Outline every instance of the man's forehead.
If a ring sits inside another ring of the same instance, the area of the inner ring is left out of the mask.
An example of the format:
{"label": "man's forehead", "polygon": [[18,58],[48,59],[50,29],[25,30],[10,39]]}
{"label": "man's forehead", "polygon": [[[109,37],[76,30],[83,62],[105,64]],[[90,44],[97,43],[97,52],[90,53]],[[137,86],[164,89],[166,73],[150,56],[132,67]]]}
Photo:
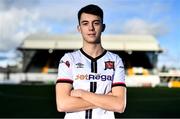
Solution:
{"label": "man's forehead", "polygon": [[101,21],[101,20],[100,16],[95,15],[86,13],[82,13],[80,19],[80,21],[85,21],[92,20],[95,21],[93,20],[97,21]]}

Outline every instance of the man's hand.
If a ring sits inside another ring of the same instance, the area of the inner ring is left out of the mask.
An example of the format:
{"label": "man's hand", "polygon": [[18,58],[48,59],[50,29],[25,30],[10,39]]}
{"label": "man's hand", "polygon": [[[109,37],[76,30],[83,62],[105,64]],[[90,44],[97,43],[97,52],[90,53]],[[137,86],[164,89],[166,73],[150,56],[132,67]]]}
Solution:
{"label": "man's hand", "polygon": [[124,110],[126,105],[126,88],[118,86],[119,87],[115,87],[111,89],[113,90],[111,91],[106,94],[101,94],[95,93],[80,89],[71,90],[71,94],[69,94],[73,97],[79,98],[84,100],[94,105],[99,108],[101,108],[105,110],[108,110],[121,113],[125,111]]}
{"label": "man's hand", "polygon": [[113,95],[111,91],[108,93],[107,94],[107,95],[111,95],[112,96]]}

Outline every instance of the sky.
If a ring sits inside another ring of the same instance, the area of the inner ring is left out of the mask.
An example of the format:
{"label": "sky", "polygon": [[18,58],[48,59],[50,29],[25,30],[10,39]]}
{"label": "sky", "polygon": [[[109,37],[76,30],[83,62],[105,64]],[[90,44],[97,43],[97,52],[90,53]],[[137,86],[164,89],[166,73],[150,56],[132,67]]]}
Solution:
{"label": "sky", "polygon": [[119,34],[121,35],[126,34],[153,35],[158,41],[164,52],[159,55],[159,59],[158,66],[161,67],[165,65],[168,67],[173,67],[180,68],[180,39],[180,0],[0,0],[0,53],[10,51],[16,48],[23,42],[24,38],[33,33],[37,33],[42,32],[53,34],[74,34],[78,33],[76,28],[78,23],[77,17],[77,13],[80,8],[88,4],[95,4],[101,7],[104,11],[104,21],[106,25],[106,31],[102,34]]}

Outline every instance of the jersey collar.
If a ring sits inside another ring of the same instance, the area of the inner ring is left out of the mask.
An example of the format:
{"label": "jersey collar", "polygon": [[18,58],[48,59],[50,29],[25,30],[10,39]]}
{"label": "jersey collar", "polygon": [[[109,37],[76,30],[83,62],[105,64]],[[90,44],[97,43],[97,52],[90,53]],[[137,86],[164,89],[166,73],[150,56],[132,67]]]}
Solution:
{"label": "jersey collar", "polygon": [[92,57],[84,52],[82,48],[80,50],[83,55],[84,55],[89,59],[94,61],[99,59],[105,55],[107,51],[108,50],[104,50],[104,52],[100,55],[95,58]]}

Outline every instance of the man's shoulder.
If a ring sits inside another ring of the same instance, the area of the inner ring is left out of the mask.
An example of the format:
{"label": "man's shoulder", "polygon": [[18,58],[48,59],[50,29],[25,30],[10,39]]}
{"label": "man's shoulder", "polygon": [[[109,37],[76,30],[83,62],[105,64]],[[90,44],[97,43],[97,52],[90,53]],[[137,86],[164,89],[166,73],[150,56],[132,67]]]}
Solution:
{"label": "man's shoulder", "polygon": [[77,55],[79,53],[79,49],[77,50],[76,50],[69,52],[68,52],[64,54],[71,55]]}
{"label": "man's shoulder", "polygon": [[107,54],[112,56],[115,57],[119,57],[119,55],[113,52],[109,51],[107,51]]}
{"label": "man's shoulder", "polygon": [[77,57],[79,53],[79,50],[75,50],[70,52],[65,53],[65,56],[73,58],[73,57]]}
{"label": "man's shoulder", "polygon": [[117,61],[122,60],[121,56],[116,53],[109,51],[107,51],[107,55],[113,59]]}

